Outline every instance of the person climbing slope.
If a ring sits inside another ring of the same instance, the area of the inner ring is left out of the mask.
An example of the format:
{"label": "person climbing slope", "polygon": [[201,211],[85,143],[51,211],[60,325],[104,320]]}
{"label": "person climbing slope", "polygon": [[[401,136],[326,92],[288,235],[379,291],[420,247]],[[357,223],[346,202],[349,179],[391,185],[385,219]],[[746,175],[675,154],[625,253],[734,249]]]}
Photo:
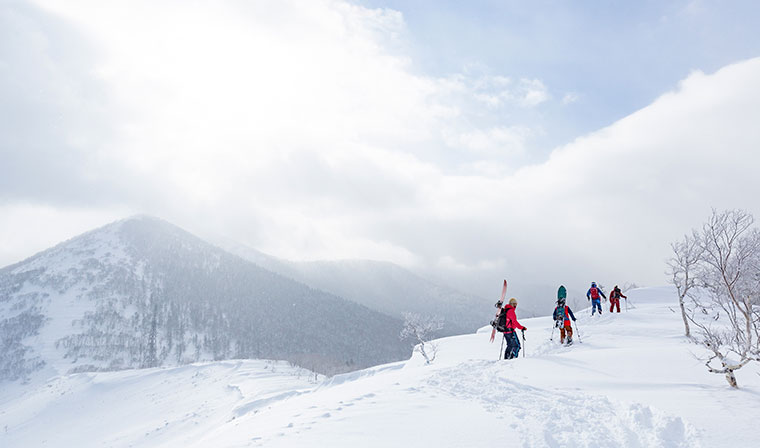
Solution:
{"label": "person climbing slope", "polygon": [[592,305],[592,317],[597,309],[600,316],[602,314],[601,301],[600,296],[605,298],[605,301],[607,298],[595,282],[591,282],[591,286],[587,292],[587,299],[591,301]]}
{"label": "person climbing slope", "polygon": [[500,317],[499,323],[501,324],[503,319],[504,337],[508,346],[505,351],[505,359],[517,358],[521,347],[516,330],[520,330],[524,331],[528,329],[517,321],[516,314],[517,298],[511,298],[506,306],[503,307],[503,311]]}
{"label": "person climbing slope", "polygon": [[617,312],[620,313],[620,297],[627,299],[627,296],[623,295],[619,287],[616,284],[614,288],[610,295],[609,299],[610,303],[610,313],[614,312],[613,311],[613,307],[617,307]]}
{"label": "person climbing slope", "polygon": [[573,332],[570,320],[577,321],[571,309],[566,304],[566,298],[559,298],[557,302],[557,306],[554,311],[553,315],[556,323],[555,325],[560,328],[560,343],[565,344],[565,338],[567,335],[567,345],[572,345],[572,336]]}

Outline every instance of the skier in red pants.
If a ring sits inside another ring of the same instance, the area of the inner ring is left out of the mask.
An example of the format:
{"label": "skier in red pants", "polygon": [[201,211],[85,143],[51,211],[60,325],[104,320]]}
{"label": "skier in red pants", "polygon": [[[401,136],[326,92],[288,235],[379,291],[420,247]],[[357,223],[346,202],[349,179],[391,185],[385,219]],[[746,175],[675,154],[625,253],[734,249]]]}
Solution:
{"label": "skier in red pants", "polygon": [[616,306],[618,314],[620,311],[620,297],[627,298],[627,296],[623,295],[619,287],[616,285],[613,290],[610,294],[610,311],[612,314],[614,306],[615,308]]}

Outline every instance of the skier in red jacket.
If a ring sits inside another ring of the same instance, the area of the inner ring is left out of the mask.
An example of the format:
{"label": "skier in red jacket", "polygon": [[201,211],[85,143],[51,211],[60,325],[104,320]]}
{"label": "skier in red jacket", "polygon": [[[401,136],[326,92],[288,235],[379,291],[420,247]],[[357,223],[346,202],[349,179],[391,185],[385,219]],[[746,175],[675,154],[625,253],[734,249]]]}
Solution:
{"label": "skier in red jacket", "polygon": [[614,312],[613,311],[613,307],[617,307],[617,312],[620,313],[620,300],[619,302],[620,297],[627,299],[627,296],[623,295],[619,287],[616,284],[614,288],[610,295],[609,299],[610,303],[610,313]]}
{"label": "skier in red jacket", "polygon": [[506,360],[507,359],[517,358],[521,347],[516,330],[527,330],[527,327],[520,324],[517,320],[515,311],[517,304],[517,298],[510,298],[508,305],[504,306],[499,316],[498,326],[498,330],[502,332],[507,343],[507,347],[504,355]]}

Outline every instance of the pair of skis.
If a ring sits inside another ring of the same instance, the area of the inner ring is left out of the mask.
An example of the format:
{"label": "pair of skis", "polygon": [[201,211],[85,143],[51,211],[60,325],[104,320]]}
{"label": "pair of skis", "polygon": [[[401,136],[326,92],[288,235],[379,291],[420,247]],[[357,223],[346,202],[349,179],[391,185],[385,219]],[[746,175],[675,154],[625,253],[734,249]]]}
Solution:
{"label": "pair of skis", "polygon": [[[503,283],[503,286],[501,294],[500,302],[503,304],[505,298],[507,287],[507,280],[505,279]],[[502,336],[501,340],[501,344],[499,354],[499,358],[497,359],[501,360],[502,355],[503,351],[504,338]],[[492,330],[491,339],[492,340],[495,338],[496,328],[495,326]],[[499,316],[497,313],[496,320],[497,318],[498,320]]]}

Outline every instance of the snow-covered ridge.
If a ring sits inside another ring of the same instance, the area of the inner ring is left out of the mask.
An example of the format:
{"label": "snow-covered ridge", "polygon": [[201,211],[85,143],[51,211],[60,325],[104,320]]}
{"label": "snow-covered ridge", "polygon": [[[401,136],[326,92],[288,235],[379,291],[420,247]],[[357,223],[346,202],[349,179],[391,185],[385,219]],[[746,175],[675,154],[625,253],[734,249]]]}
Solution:
{"label": "snow-covered ridge", "polygon": [[[239,358],[279,358],[325,372],[347,371],[405,357],[410,349],[397,338],[401,321],[275,274],[211,245],[177,227],[155,218],[141,216],[122,220],[76,237],[12,266],[0,270],[0,334],[4,342],[0,358],[0,380],[28,379],[32,373],[42,378],[61,373],[178,365],[208,360]],[[371,351],[354,348],[347,341],[357,341],[366,346],[382,342]],[[342,333],[332,330],[344,326]]]}
{"label": "snow-covered ridge", "polygon": [[232,241],[225,240],[219,242],[220,247],[279,274],[350,300],[392,316],[400,317],[406,312],[413,312],[425,315],[433,313],[445,319],[442,335],[461,334],[473,331],[485,322],[481,310],[491,305],[493,301],[462,293],[434,283],[392,263],[368,260],[352,260],[293,262],[273,257]]}
{"label": "snow-covered ridge", "polygon": [[683,338],[679,315],[671,310],[675,301],[671,288],[651,288],[629,292],[628,312],[591,317],[588,309],[575,309],[578,331],[576,344],[568,348],[553,342],[550,317],[520,320],[527,328],[523,358],[497,361],[500,340],[489,343],[487,332],[441,339],[438,359],[429,366],[417,355],[404,362],[383,365],[327,379],[292,369],[288,364],[259,361],[229,361],[167,369],[78,374],[57,378],[33,390],[0,393],[0,415],[8,426],[0,436],[3,447],[42,446],[44,441],[62,446],[165,447],[301,446],[366,447],[408,446],[413,447],[513,446],[544,447],[754,447],[760,442],[753,423],[760,410],[758,367],[739,372],[742,390],[730,390],[721,376],[708,373],[692,355],[698,348]]}

